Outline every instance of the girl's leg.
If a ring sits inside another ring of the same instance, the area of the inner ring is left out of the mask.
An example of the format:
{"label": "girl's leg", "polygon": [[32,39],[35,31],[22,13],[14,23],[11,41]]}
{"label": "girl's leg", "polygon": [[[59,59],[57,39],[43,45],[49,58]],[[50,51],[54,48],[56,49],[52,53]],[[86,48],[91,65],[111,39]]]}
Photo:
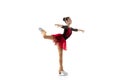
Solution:
{"label": "girl's leg", "polygon": [[53,40],[53,36],[49,35],[44,35],[44,37],[43,35],[44,39],[48,39]]}
{"label": "girl's leg", "polygon": [[58,46],[59,58],[59,65],[60,65],[59,69],[59,73],[60,75],[62,70],[63,72],[63,49],[59,47],[59,44]]}
{"label": "girl's leg", "polygon": [[41,30],[41,32],[43,36],[44,39],[48,39],[53,40],[53,36],[49,35],[46,35],[46,31],[45,30]]}

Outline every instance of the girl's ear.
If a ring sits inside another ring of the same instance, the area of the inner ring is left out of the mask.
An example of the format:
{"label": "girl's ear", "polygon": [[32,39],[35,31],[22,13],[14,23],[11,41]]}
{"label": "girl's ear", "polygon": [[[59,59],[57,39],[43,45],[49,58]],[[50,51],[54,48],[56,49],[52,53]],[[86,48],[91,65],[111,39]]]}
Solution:
{"label": "girl's ear", "polygon": [[64,22],[67,23],[67,21]]}

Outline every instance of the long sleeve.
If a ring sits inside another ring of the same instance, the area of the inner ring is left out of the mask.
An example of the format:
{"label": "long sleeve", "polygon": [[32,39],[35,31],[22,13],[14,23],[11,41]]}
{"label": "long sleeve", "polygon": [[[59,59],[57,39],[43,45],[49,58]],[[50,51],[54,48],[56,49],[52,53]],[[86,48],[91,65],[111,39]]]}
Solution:
{"label": "long sleeve", "polygon": [[66,26],[62,26],[63,29],[66,29],[68,27]]}
{"label": "long sleeve", "polygon": [[72,31],[77,31],[79,30],[75,28],[71,28]]}

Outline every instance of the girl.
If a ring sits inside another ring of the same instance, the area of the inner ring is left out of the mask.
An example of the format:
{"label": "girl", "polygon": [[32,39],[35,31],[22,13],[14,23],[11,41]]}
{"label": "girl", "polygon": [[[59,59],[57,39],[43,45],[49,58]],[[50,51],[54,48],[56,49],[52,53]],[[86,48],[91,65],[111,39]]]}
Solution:
{"label": "girl", "polygon": [[66,76],[67,74],[68,73],[64,71],[63,66],[63,56],[62,58],[63,54],[63,50],[66,50],[66,41],[71,35],[73,30],[74,31],[80,31],[84,32],[84,30],[78,29],[77,29],[70,27],[70,26],[72,22],[71,18],[69,17],[64,17],[63,20],[66,24],[67,25],[55,24],[55,26],[63,28],[64,30],[63,34],[58,34],[46,35],[46,31],[41,28],[38,29],[40,30],[42,34],[44,39],[49,39],[54,41],[58,48],[59,56],[59,66],[60,64],[59,70],[59,74],[62,75]]}

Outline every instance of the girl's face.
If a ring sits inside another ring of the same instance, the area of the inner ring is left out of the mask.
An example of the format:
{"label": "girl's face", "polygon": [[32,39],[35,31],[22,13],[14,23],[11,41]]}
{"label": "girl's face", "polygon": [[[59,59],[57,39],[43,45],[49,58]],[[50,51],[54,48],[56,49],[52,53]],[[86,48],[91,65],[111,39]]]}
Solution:
{"label": "girl's face", "polygon": [[71,17],[70,19],[69,17],[67,21],[66,19],[66,24],[69,25],[72,23]]}

